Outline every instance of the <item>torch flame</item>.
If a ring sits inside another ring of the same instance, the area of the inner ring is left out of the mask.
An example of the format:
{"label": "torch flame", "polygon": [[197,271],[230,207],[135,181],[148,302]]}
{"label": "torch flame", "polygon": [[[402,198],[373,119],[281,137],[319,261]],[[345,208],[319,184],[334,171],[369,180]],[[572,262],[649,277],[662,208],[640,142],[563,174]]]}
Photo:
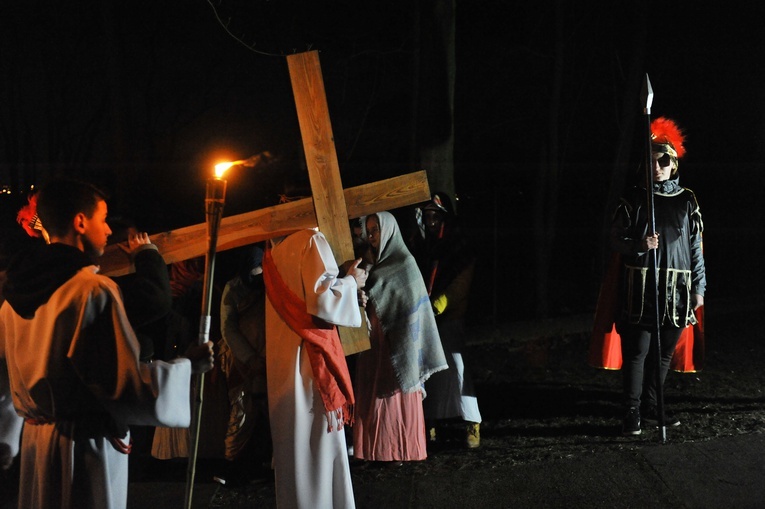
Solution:
{"label": "torch flame", "polygon": [[215,177],[219,179],[223,177],[223,175],[227,170],[233,166],[242,164],[245,161],[235,161],[231,162],[226,162],[220,163],[215,166]]}
{"label": "torch flame", "polygon": [[253,168],[263,162],[269,162],[274,159],[270,152],[267,151],[251,156],[247,159],[220,163],[215,166],[215,178],[220,179],[227,170],[233,166],[240,166]]}

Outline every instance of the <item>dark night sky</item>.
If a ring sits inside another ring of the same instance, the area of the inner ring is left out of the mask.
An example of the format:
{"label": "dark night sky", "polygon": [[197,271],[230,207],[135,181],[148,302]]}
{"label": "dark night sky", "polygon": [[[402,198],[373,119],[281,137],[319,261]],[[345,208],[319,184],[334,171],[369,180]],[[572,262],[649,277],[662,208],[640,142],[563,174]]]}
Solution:
{"label": "dark night sky", "polygon": [[[231,175],[227,215],[273,203],[285,176],[299,177],[301,146],[284,54],[319,48],[343,181],[348,186],[413,171],[413,82],[420,80],[417,138],[421,144],[442,134],[438,105],[443,96],[443,67],[436,57],[414,65],[415,47],[432,41],[425,8],[417,12],[411,0],[378,3],[337,0],[329,2],[214,1],[223,23],[255,51],[228,36],[205,0],[181,3],[138,1],[104,6],[101,0],[0,2],[0,183],[17,186],[42,183],[53,173],[65,169],[100,183],[114,195],[111,211],[133,216],[151,232],[203,221],[204,181],[217,158],[242,158],[266,149],[279,154],[280,162],[256,177],[242,172]],[[761,2],[725,2],[723,7],[699,7],[697,2],[520,2],[471,0],[456,2],[455,168],[461,211],[485,257],[479,276],[494,281],[496,294],[510,294],[511,318],[524,319],[531,310],[523,306],[533,282],[533,201],[541,164],[549,150],[551,125],[557,129],[560,184],[551,275],[551,313],[588,310],[594,304],[603,253],[602,235],[620,143],[624,143],[636,168],[643,121],[638,97],[640,77],[648,72],[655,92],[652,114],[674,117],[687,131],[687,155],[681,164],[682,182],[697,192],[705,219],[710,295],[730,295],[761,280],[761,271],[748,272],[743,284],[729,267],[750,267],[763,220],[759,205],[762,188],[764,119],[765,8]],[[423,27],[419,40],[412,35],[415,25]],[[554,74],[557,53],[562,74]],[[493,306],[484,296],[479,305]]]}

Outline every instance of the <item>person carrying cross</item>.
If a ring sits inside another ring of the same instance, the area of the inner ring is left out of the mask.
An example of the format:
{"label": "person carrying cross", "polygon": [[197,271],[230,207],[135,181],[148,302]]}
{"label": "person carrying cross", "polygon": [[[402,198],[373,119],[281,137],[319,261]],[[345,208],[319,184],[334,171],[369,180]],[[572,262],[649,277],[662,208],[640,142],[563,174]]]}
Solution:
{"label": "person carrying cross", "polygon": [[344,425],[352,422],[355,399],[346,361],[336,326],[359,327],[362,323],[359,305],[368,273],[358,267],[361,258],[351,262],[346,272],[341,274],[328,241],[320,231],[305,229],[284,237],[271,240],[265,251],[262,264],[266,295],[266,363],[268,407],[271,426],[277,506],[281,509],[326,507],[352,509],[355,505],[344,430]]}

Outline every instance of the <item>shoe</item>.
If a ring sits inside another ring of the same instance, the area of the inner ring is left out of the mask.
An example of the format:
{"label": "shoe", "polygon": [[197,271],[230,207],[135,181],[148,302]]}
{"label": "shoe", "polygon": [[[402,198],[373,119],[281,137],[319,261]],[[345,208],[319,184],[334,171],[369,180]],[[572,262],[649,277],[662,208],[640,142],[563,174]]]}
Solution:
{"label": "shoe", "polygon": [[480,423],[468,423],[466,429],[466,444],[468,448],[472,449],[476,448],[480,446]]}
{"label": "shoe", "polygon": [[622,430],[622,434],[626,436],[635,436],[641,434],[641,418],[639,409],[636,407],[630,407],[623,419]]}
{"label": "shoe", "polygon": [[[658,410],[656,406],[652,406],[643,411],[643,419],[648,423],[658,426],[659,421]],[[664,425],[667,427],[675,427],[680,425],[680,420],[665,410],[664,413]]]}

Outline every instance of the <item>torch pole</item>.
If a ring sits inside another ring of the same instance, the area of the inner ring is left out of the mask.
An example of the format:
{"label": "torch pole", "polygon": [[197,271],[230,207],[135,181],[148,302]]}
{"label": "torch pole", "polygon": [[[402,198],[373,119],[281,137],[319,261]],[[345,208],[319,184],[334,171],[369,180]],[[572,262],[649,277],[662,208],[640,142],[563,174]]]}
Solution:
{"label": "torch pole", "polygon": [[[201,345],[209,341],[210,333],[212,298],[212,290],[218,233],[225,201],[226,187],[226,181],[219,178],[212,178],[207,180],[205,205],[208,240],[208,249],[205,260],[205,273],[203,285],[202,307],[200,317],[198,343]],[[193,387],[194,394],[190,430],[190,445],[187,471],[185,509],[191,509],[196,465],[203,400],[204,382],[204,373],[194,376]]]}
{"label": "torch pole", "polygon": [[[647,131],[645,155],[645,181],[647,202],[648,224],[648,235],[652,236],[656,234],[653,182],[653,166],[651,120],[650,112],[653,99],[653,92],[648,75],[646,73],[642,89],[642,100]],[[654,337],[655,335],[657,408],[660,442],[665,443],[667,439],[664,415],[664,408],[663,387],[661,373],[661,343],[659,297],[659,279],[657,253],[657,249],[650,249],[652,267],[655,315],[655,322]]]}

